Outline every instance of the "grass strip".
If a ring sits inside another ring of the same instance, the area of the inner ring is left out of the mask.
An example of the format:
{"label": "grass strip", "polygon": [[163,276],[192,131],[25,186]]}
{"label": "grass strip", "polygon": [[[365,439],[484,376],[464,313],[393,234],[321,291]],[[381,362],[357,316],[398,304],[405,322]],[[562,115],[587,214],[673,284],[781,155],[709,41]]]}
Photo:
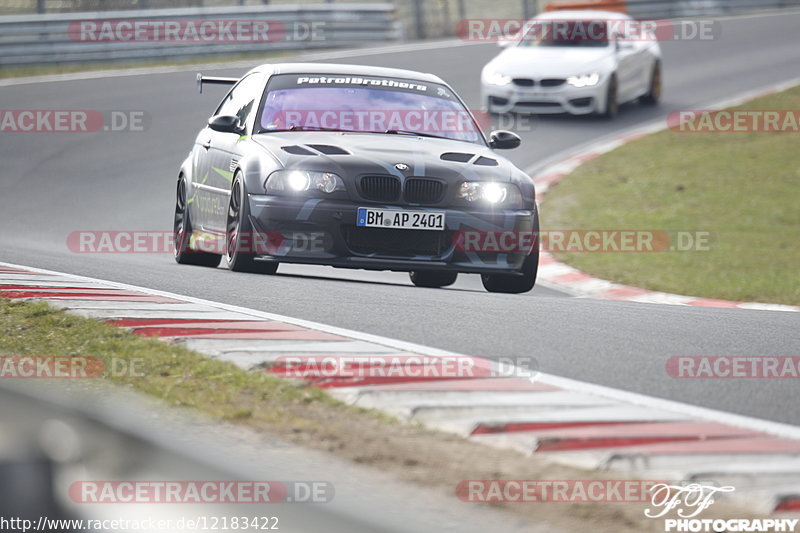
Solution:
{"label": "grass strip", "polygon": [[[800,155],[797,132],[684,132],[665,130],[627,144],[587,162],[547,193],[543,207],[543,229],[612,229],[694,231],[711,231],[712,245],[708,251],[570,253],[555,253],[558,259],[601,278],[648,289],[709,298],[800,305],[800,245]],[[756,99],[730,109],[749,110],[800,110],[800,86],[786,91]]]}

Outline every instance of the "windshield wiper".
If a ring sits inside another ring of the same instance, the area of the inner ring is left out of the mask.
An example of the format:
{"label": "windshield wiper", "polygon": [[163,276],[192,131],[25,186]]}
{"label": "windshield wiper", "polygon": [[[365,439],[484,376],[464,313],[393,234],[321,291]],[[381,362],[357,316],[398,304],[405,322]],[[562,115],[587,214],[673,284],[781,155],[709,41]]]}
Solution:
{"label": "windshield wiper", "polygon": [[454,140],[450,138],[445,136],[444,136],[427,133],[411,131],[409,130],[398,130],[390,129],[383,132],[386,134],[397,134],[412,135],[424,137],[437,138],[441,139]]}

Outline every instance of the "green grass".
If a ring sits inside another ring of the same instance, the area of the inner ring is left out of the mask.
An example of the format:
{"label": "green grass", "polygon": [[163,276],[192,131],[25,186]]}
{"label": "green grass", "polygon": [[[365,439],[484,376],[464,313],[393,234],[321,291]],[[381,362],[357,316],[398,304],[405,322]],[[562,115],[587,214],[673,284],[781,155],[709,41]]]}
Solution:
{"label": "green grass", "polygon": [[[547,193],[543,206],[543,229],[617,229],[709,231],[715,235],[711,251],[647,253],[557,253],[558,259],[599,277],[644,288],[703,297],[800,305],[800,140],[797,133],[683,133],[666,130],[630,143],[586,163]],[[784,92],[760,98],[737,107],[743,109],[800,109],[800,86]]]}
{"label": "green grass", "polygon": [[[106,371],[101,378],[123,385],[128,385],[159,398],[174,406],[185,406],[197,409],[213,417],[226,420],[256,419],[271,424],[292,424],[303,426],[309,422],[298,417],[296,407],[316,404],[335,409],[350,410],[320,390],[260,373],[244,371],[232,364],[213,360],[195,352],[154,339],[137,336],[128,331],[92,320],[70,315],[42,303],[30,303],[0,298],[0,356],[88,356],[100,358]],[[136,375],[111,375],[114,361],[137,361]]]}

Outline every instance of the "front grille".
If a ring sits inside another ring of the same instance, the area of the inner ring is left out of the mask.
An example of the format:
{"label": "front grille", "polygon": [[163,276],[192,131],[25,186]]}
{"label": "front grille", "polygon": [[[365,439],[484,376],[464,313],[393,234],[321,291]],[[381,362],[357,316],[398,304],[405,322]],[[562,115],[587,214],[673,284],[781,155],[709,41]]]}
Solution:
{"label": "front grille", "polygon": [[446,186],[441,182],[437,180],[418,178],[410,178],[405,182],[404,191],[404,197],[406,202],[424,204],[436,203],[442,200]]}
{"label": "front grille", "polygon": [[556,87],[564,84],[566,80],[564,79],[543,79],[540,83],[542,87]]}
{"label": "front grille", "polygon": [[365,228],[348,225],[341,227],[346,244],[351,251],[361,254],[372,254],[380,256],[386,256],[408,258],[416,256],[440,256],[448,247],[450,232],[443,231],[413,230],[382,228]]}
{"label": "front grille", "polygon": [[360,180],[361,192],[364,198],[370,200],[384,202],[394,202],[399,198],[401,189],[400,181],[396,177],[388,176],[365,176]]}
{"label": "front grille", "polygon": [[535,81],[533,79],[523,78],[515,78],[512,80],[514,84],[523,87],[532,87],[535,85]]}

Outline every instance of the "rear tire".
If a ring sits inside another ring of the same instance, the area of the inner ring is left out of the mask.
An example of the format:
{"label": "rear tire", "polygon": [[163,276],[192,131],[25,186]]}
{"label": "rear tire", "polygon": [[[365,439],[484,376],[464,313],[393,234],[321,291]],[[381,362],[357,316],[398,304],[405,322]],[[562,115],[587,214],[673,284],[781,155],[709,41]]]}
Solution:
{"label": "rear tire", "polygon": [[225,239],[226,259],[230,270],[237,272],[243,272],[267,274],[275,274],[278,267],[278,262],[259,261],[255,260],[256,253],[252,250],[247,250],[242,240],[242,235],[248,236],[245,242],[253,243],[253,229],[249,214],[249,203],[245,186],[241,173],[237,172],[233,180],[226,222],[226,234]]}
{"label": "rear tire", "polygon": [[451,285],[457,280],[458,272],[418,271],[409,272],[409,276],[413,284],[418,287],[439,288]]}
{"label": "rear tire", "polygon": [[177,263],[190,265],[210,267],[217,267],[221,260],[221,255],[192,250],[189,245],[191,241],[192,233],[189,205],[187,195],[186,181],[182,175],[177,182],[176,202],[173,231],[174,256]]}
{"label": "rear tire", "polygon": [[641,97],[640,98],[640,103],[653,106],[658,104],[661,98],[662,87],[661,70],[660,62],[656,61],[654,65],[649,88],[648,93]]}

